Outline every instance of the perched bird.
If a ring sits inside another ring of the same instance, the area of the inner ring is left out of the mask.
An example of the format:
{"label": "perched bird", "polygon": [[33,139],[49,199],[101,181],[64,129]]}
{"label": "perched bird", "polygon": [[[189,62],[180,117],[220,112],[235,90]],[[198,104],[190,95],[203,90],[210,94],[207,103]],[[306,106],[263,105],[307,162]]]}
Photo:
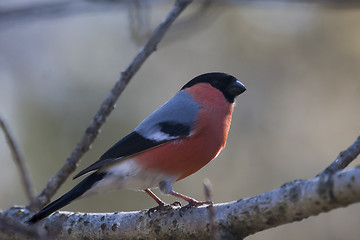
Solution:
{"label": "perched bird", "polygon": [[158,203],[160,207],[166,205],[149,189],[158,187],[162,193],[169,194],[187,201],[190,206],[199,206],[207,202],[201,202],[176,192],[172,189],[172,184],[196,172],[217,156],[224,147],[226,143],[228,132],[230,127],[235,98],[247,89],[234,77],[224,73],[214,72],[200,75],[185,84],[177,94],[162,106],[151,114],[132,132],[120,140],[101,156],[99,160],[77,174],[74,179],[88,173],[93,172],[71,190],[55,201],[51,203],[28,220],[29,223],[35,223],[80,197],[86,197],[94,194],[123,188],[143,190],[148,194]]}

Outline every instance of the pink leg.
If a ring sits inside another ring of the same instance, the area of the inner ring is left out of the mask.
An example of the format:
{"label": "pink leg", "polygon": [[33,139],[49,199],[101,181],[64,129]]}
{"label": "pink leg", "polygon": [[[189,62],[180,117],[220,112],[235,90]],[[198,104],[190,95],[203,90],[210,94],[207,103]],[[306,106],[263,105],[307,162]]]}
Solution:
{"label": "pink leg", "polygon": [[210,201],[199,201],[184,195],[176,192],[174,191],[170,192],[170,194],[174,196],[182,199],[188,202],[189,204],[188,208],[189,207],[193,207],[192,206],[198,207],[199,206],[212,204],[212,202]]}
{"label": "pink leg", "polygon": [[165,202],[164,202],[158,197],[149,189],[145,189],[144,191],[152,198],[157,202],[159,206],[164,206],[166,205]]}
{"label": "pink leg", "polygon": [[[211,201],[199,201],[195,199],[189,197],[174,191],[171,191],[170,194],[176,197],[184,200],[188,202],[189,204],[186,206],[181,208],[180,211],[180,216],[182,210],[192,207],[197,207],[199,206],[213,204]],[[150,213],[153,212],[158,211],[164,208],[171,206],[171,205],[168,205],[164,202],[158,197],[149,189],[145,189],[144,191],[153,199],[158,203],[158,206],[151,208],[147,211],[150,217]],[[177,206],[181,205],[180,202],[174,202],[172,205]]]}
{"label": "pink leg", "polygon": [[173,204],[169,205],[164,202],[158,197],[149,189],[147,189],[143,190],[152,198],[158,203],[158,206],[156,206],[152,208],[151,207],[148,211],[149,218],[151,212],[160,211],[162,209],[166,209],[172,206],[181,206],[180,202],[174,202]]}

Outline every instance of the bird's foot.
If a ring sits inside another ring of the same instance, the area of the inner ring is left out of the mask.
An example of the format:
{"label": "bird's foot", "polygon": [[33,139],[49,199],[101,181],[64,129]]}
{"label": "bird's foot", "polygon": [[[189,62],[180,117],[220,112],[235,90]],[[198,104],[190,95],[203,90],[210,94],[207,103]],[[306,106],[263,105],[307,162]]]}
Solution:
{"label": "bird's foot", "polygon": [[151,214],[151,213],[164,211],[169,210],[173,208],[171,203],[171,205],[169,204],[167,204],[163,203],[165,204],[160,204],[157,206],[150,208],[147,212],[148,216],[150,217],[152,216],[150,216]]}
{"label": "bird's foot", "polygon": [[194,199],[189,199],[188,202],[188,204],[183,207],[180,208],[179,211],[181,217],[183,216],[183,212],[193,207],[197,207],[205,205],[211,205],[214,203],[211,201],[198,201]]}
{"label": "bird's foot", "polygon": [[153,207],[148,210],[148,214],[151,213],[167,209],[170,205],[168,204],[160,204],[157,206]]}
{"label": "bird's foot", "polygon": [[177,207],[181,207],[181,203],[178,201],[176,201],[171,204],[162,203],[157,206],[150,208],[147,212],[147,213],[150,218],[150,214],[156,212],[168,210],[173,209]]}
{"label": "bird's foot", "polygon": [[172,203],[171,206],[178,207],[180,206],[181,208],[181,203],[178,201],[176,201]]}

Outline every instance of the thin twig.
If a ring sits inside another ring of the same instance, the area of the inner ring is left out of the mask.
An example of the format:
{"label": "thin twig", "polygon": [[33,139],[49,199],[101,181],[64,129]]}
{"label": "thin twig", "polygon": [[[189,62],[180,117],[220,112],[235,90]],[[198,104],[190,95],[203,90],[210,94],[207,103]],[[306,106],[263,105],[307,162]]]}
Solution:
{"label": "thin twig", "polygon": [[208,201],[212,203],[207,207],[209,211],[210,229],[210,234],[211,240],[216,240],[216,231],[215,214],[215,209],[213,205],[212,198],[212,185],[209,179],[206,178],[204,181],[204,185],[205,195],[206,201]]}
{"label": "thin twig", "polygon": [[344,151],[340,152],[340,153],[336,159],[321,173],[318,175],[322,175],[330,173],[334,173],[345,168],[346,167],[360,154],[360,135],[356,140],[349,148]]}
{"label": "thin twig", "polygon": [[8,144],[14,160],[18,169],[20,173],[21,179],[27,196],[30,202],[34,200],[35,197],[34,190],[32,183],[30,179],[29,173],[25,165],[24,159],[23,158],[13,136],[12,135],[8,126],[4,120],[0,116],[0,125],[4,133],[6,140]]}
{"label": "thin twig", "polygon": [[155,50],[167,31],[175,20],[180,14],[193,0],[177,0],[174,6],[168,14],[154,31],[148,41],[136,56],[131,63],[121,75],[119,79],[99,109],[96,113],[81,139],[63,166],[48,182],[46,186],[41,193],[29,206],[30,209],[35,210],[40,208],[47,204],[59,188],[65,181],[71,173],[75,170],[78,163],[83,154],[89,150],[90,146],[94,141],[98,134],[101,127],[114,108],[115,103],[129,82],[145,61]]}

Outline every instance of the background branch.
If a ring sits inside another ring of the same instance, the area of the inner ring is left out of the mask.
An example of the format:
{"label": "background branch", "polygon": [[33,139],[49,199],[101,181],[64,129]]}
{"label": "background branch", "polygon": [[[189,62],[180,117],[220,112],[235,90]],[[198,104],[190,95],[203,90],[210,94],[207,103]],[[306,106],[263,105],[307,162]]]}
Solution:
{"label": "background branch", "polygon": [[29,200],[29,201],[33,201],[35,196],[34,191],[33,185],[30,179],[29,173],[26,167],[24,160],[16,143],[15,139],[12,135],[9,128],[6,123],[5,120],[0,117],[0,126],[2,129],[4,133],[5,137],[10,149],[12,155],[18,169],[20,173],[20,175],[26,195]]}
{"label": "background branch", "polygon": [[174,6],[168,14],[160,24],[154,31],[148,41],[136,56],[131,63],[121,75],[119,79],[95,115],[90,124],[85,131],[85,132],[77,146],[73,151],[63,166],[48,182],[46,186],[39,196],[28,207],[33,210],[39,209],[47,204],[58,189],[65,181],[68,177],[76,168],[78,162],[85,152],[89,150],[90,146],[97,136],[101,127],[114,108],[114,105],[118,98],[132,78],[149,56],[156,50],[157,46],[174,21],[180,14],[192,1],[190,0],[177,0]]}
{"label": "background branch", "polygon": [[[101,0],[73,1],[63,0],[65,1],[47,2],[38,3],[36,4],[32,3],[28,5],[25,4],[20,6],[12,7],[4,7],[0,8],[0,23],[13,24],[27,22],[33,20],[48,18],[64,17],[66,16],[84,13],[111,11],[117,11],[122,9],[128,3],[133,1],[131,0],[115,0],[117,1]],[[254,1],[244,0],[206,0],[203,2],[211,3],[226,4],[244,4],[255,3],[259,4],[264,3],[296,3],[317,4],[332,7],[359,7],[360,5],[359,1],[353,0],[344,0],[340,1],[336,0],[281,0],[258,0]],[[161,0],[151,1],[157,3],[162,3],[167,2]]]}
{"label": "background branch", "polygon": [[27,5],[23,5],[15,7],[4,7],[0,8],[0,15],[1,23],[13,24],[26,22],[30,20],[35,20],[39,19],[48,18],[63,17],[75,14],[96,12],[111,11],[115,11],[120,9],[124,7],[124,1],[103,1],[100,3],[85,1],[70,1],[66,0],[64,1],[49,2],[35,3],[37,4],[31,3]]}
{"label": "background branch", "polygon": [[150,6],[149,2],[145,1],[138,0],[128,1],[129,32],[130,31],[132,39],[139,45],[144,43],[144,40],[148,39],[149,36],[151,32],[150,19],[150,9],[149,11]]}

